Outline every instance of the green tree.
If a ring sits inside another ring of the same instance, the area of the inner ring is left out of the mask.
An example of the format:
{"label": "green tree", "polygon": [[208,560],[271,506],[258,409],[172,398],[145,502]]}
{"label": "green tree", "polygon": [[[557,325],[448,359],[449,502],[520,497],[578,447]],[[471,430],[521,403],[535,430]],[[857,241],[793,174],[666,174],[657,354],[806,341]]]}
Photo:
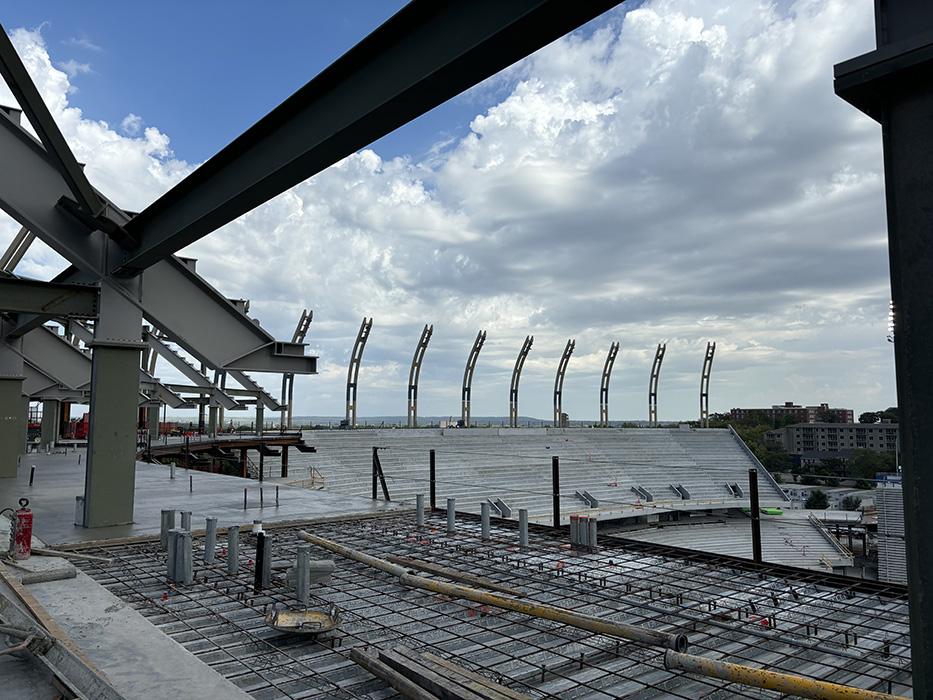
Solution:
{"label": "green tree", "polygon": [[829,423],[836,423],[841,422],[839,416],[831,410],[827,408],[820,408],[817,412],[816,416],[818,422]]}
{"label": "green tree", "polygon": [[846,496],[841,502],[841,510],[854,511],[859,509],[861,505],[862,499],[856,496]]}
{"label": "green tree", "polygon": [[855,477],[865,479],[873,479],[876,473],[894,471],[895,467],[895,458],[893,453],[887,452],[879,452],[867,449],[858,449],[853,453],[850,464],[851,466],[850,473]]}
{"label": "green tree", "polygon": [[826,493],[821,490],[815,490],[810,494],[805,503],[805,508],[809,509],[824,510],[829,507],[829,501]]}
{"label": "green tree", "polygon": [[879,419],[879,413],[877,412],[867,411],[869,412],[864,412],[859,415],[858,422],[861,424],[870,424],[877,423]]}

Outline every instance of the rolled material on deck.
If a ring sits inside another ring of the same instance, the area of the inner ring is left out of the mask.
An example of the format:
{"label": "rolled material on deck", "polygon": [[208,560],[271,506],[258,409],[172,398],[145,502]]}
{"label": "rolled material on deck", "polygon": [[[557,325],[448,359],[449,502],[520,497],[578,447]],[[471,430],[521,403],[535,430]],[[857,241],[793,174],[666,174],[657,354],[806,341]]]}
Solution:
{"label": "rolled material on deck", "polygon": [[479,590],[462,585],[443,582],[408,573],[406,568],[300,530],[299,538],[310,543],[395,576],[405,585],[452,597],[459,598],[543,619],[547,619],[591,632],[625,639],[652,646],[658,646],[684,652],[689,644],[685,633],[669,633],[619,622],[609,621],[595,616],[578,613],[568,609],[534,602],[520,600],[513,597]]}
{"label": "rolled material on deck", "polygon": [[750,667],[668,650],[664,656],[665,667],[711,678],[715,678],[753,687],[777,691],[784,694],[817,700],[905,700],[903,697],[785,673]]}

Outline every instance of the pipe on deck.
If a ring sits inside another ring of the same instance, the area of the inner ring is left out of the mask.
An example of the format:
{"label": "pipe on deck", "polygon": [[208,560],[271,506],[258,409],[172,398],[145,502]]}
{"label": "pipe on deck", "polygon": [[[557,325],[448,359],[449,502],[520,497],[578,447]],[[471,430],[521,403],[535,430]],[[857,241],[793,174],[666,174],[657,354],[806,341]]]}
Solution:
{"label": "pipe on deck", "polygon": [[550,605],[520,600],[510,596],[482,591],[462,585],[439,581],[408,573],[406,568],[306,532],[299,531],[298,538],[342,556],[362,563],[397,577],[403,585],[466,600],[561,623],[598,634],[617,637],[649,645],[685,652],[689,641],[684,633],[669,633],[619,622],[608,621],[601,618]]}
{"label": "pipe on deck", "polygon": [[903,696],[898,696],[785,673],[750,667],[668,650],[664,656],[665,667],[670,670],[674,669],[685,671],[692,674],[715,678],[753,687],[777,691],[783,694],[818,700],[904,700]]}

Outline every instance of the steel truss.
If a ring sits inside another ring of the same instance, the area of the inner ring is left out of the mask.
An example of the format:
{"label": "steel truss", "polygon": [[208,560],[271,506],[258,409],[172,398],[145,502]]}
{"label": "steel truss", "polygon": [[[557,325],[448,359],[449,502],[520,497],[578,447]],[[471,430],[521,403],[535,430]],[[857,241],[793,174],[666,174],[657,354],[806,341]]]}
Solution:
{"label": "steel truss", "polygon": [[708,342],[707,345],[701,374],[700,387],[700,422],[702,427],[709,428],[709,389],[710,377],[716,346],[716,342]]}
{"label": "steel truss", "polygon": [[553,398],[553,409],[554,413],[553,420],[554,427],[561,427],[562,405],[562,396],[564,380],[569,360],[575,348],[575,339],[568,339],[558,365],[555,380]]}
{"label": "steel truss", "polygon": [[349,428],[356,427],[357,415],[357,392],[359,371],[364,349],[371,331],[373,319],[364,317],[354,343],[349,362],[346,395],[346,420]]}
{"label": "steel truss", "polygon": [[658,426],[658,386],[661,367],[666,350],[666,343],[659,343],[654,358],[649,383],[649,392],[648,396],[649,412],[648,420],[650,426]]}
{"label": "steel truss", "polygon": [[620,343],[614,340],[610,345],[602,372],[601,379],[599,396],[600,426],[605,427],[609,427],[609,387],[612,370],[620,347]]}
{"label": "steel truss", "polygon": [[427,348],[433,333],[433,325],[425,325],[413,355],[409,373],[408,388],[407,413],[407,424],[409,428],[417,427],[417,410],[418,388],[422,363]]}
{"label": "steel truss", "polygon": [[518,397],[519,383],[522,369],[528,354],[532,348],[534,337],[528,334],[525,339],[516,359],[511,379],[509,397],[509,420],[510,427],[518,427],[519,410],[518,405]]}
{"label": "steel truss", "polygon": [[461,396],[462,400],[461,421],[464,428],[470,428],[471,412],[471,405],[472,383],[476,363],[480,352],[486,340],[486,330],[481,330],[477,334],[468,357],[464,372],[463,379]]}

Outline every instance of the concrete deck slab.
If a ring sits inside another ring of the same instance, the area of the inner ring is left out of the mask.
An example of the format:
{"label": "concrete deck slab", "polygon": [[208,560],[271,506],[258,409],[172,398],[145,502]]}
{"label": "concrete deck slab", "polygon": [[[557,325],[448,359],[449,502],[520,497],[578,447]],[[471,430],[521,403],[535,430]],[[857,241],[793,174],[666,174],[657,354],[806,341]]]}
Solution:
{"label": "concrete deck slab", "polygon": [[[62,454],[23,456],[16,478],[0,479],[0,507],[15,505],[20,497],[27,497],[34,512],[34,533],[48,544],[73,543],[159,533],[161,509],[192,511],[192,528],[203,529],[206,516],[218,517],[218,527],[247,523],[259,518],[266,523],[340,516],[373,514],[398,509],[398,505],[356,496],[279,485],[279,504],[275,499],[276,484],[261,484],[255,480],[178,468],[172,480],[168,466],[137,462],[134,522],[118,526],[90,529],[74,526],[75,497],[83,494],[85,463],[84,450]],[[29,486],[30,468],[34,463],[36,467],[34,486]],[[243,508],[243,488],[247,489],[247,509]],[[263,504],[260,508],[260,487],[263,492]]]}
{"label": "concrete deck slab", "polygon": [[247,700],[249,696],[149,623],[141,614],[109,592],[85,574],[79,573],[76,579],[30,585],[29,591],[80,649],[108,678],[114,687],[126,698],[190,698],[226,700]]}

